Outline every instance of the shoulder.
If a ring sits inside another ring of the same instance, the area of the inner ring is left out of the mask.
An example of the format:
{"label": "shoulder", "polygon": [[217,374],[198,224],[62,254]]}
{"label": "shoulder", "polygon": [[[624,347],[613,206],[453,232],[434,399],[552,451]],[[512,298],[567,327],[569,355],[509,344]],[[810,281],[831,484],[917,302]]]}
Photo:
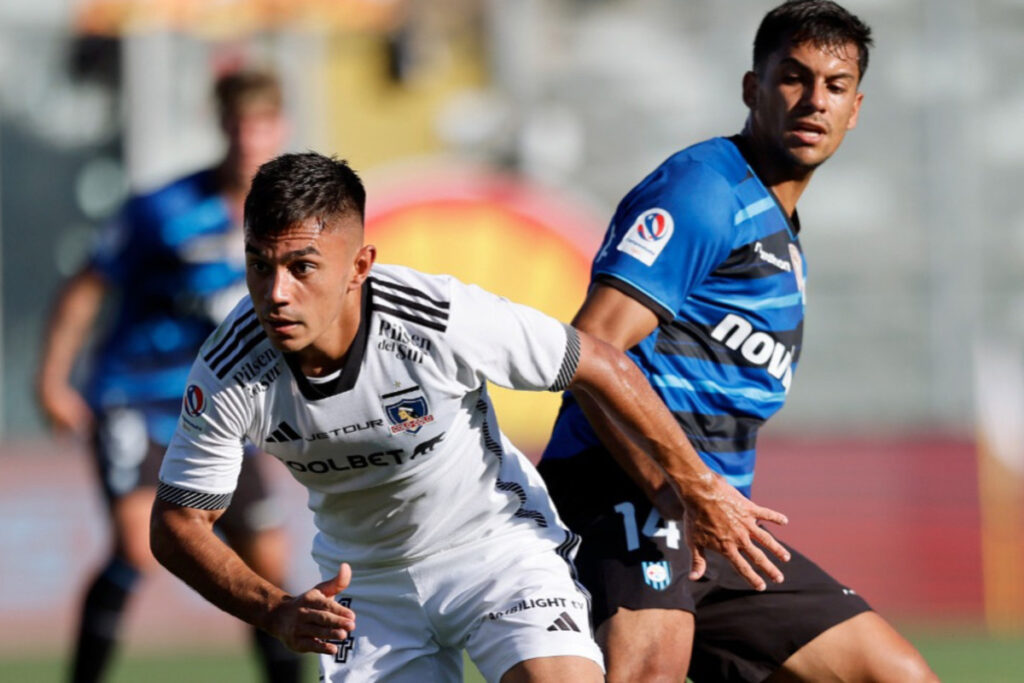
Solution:
{"label": "shoulder", "polygon": [[716,137],[691,146],[683,150],[675,156],[681,161],[685,161],[700,169],[706,174],[713,174],[731,187],[735,187],[741,184],[751,175],[746,161],[739,149],[731,139]]}
{"label": "shoulder", "polygon": [[257,318],[250,298],[245,296],[206,340],[200,349],[196,363],[202,366],[222,383],[242,386],[259,377],[259,369],[275,364],[281,355],[271,344]]}
{"label": "shoulder", "polygon": [[461,283],[449,275],[428,274],[403,266],[383,264],[375,264],[370,274],[370,311],[414,323],[426,328],[443,332],[447,329],[451,308],[453,288]]}
{"label": "shoulder", "polygon": [[729,141],[722,138],[714,138],[679,151],[668,158],[638,184],[629,195],[660,194],[671,200],[681,201],[689,197],[702,196],[706,199],[708,191],[722,198],[729,197],[746,177],[746,167],[741,155]]}
{"label": "shoulder", "polygon": [[692,234],[718,234],[725,240],[731,232],[732,218],[738,206],[738,186],[744,182],[746,167],[742,156],[732,143],[722,138],[715,138],[684,149],[669,157],[630,191],[618,206],[614,223],[621,228],[654,220],[685,228]]}

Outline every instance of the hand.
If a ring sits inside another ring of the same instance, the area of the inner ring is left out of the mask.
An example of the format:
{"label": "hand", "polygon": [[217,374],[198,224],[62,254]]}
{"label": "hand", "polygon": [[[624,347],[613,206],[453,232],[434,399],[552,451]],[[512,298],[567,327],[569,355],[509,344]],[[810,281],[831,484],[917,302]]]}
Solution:
{"label": "hand", "polygon": [[55,430],[59,433],[65,432],[83,436],[88,434],[94,422],[93,413],[84,399],[74,388],[65,383],[50,383],[41,385],[39,391],[40,406]]}
{"label": "hand", "polygon": [[719,475],[712,473],[702,477],[705,487],[686,491],[684,497],[686,512],[684,517],[687,542],[692,555],[690,579],[695,580],[704,575],[707,564],[703,549],[709,548],[722,553],[742,576],[758,591],[766,589],[766,583],[752,568],[747,558],[774,582],[781,583],[784,579],[782,572],[772,563],[757,544],[766,548],[783,562],[789,561],[791,555],[772,535],[758,525],[759,521],[768,521],[783,525],[788,523],[787,518],[780,513],[757,505],[742,495]]}
{"label": "hand", "polygon": [[348,587],[353,572],[347,563],[342,563],[336,576],[315,586],[310,590],[297,597],[288,597],[272,610],[268,631],[292,650],[298,652],[310,652],[333,655],[337,653],[337,645],[327,641],[344,641],[355,628],[355,612],[335,601],[334,596]]}

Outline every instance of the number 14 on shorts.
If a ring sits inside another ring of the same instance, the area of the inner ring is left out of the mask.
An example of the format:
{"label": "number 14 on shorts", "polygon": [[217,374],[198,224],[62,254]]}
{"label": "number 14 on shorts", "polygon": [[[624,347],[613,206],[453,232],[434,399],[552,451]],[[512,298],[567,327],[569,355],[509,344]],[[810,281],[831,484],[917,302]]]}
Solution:
{"label": "number 14 on shorts", "polygon": [[[681,533],[675,520],[665,520],[665,525],[661,527],[662,518],[656,508],[652,506],[641,531],[647,538],[664,538],[668,549],[679,549],[680,545]],[[635,507],[632,502],[624,501],[614,506],[614,510],[622,516],[624,528],[627,552],[639,549],[639,538]]]}

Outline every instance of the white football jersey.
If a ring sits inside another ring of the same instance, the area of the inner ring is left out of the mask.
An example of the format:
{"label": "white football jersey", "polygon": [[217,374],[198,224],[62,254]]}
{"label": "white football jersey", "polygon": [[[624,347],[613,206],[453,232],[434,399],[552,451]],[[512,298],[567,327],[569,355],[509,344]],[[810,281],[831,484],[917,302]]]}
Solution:
{"label": "white football jersey", "polygon": [[375,264],[364,286],[360,326],[341,372],[326,381],[303,377],[295,358],[272,347],[246,296],[204,344],[192,369],[176,433],[162,464],[158,497],[183,506],[218,510],[228,506],[242,461],[242,442],[246,439],[278,458],[307,489],[318,531],[313,554],[325,563],[344,561],[363,567],[400,565],[480,539],[507,535],[511,544],[537,540],[566,552],[576,543],[559,520],[540,477],[526,458],[500,433],[485,381],[516,389],[562,391],[571,380],[579,359],[579,339],[574,329],[543,314],[447,276],[429,275],[399,266]]}

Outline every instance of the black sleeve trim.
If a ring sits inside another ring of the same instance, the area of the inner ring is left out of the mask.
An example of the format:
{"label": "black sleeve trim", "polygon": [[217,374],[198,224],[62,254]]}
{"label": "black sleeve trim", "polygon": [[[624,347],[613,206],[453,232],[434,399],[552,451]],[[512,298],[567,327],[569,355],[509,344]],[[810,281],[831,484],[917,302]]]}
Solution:
{"label": "black sleeve trim", "polygon": [[183,507],[205,510],[222,510],[228,507],[234,493],[216,494],[201,493],[180,488],[160,482],[157,489],[156,498]]}
{"label": "black sleeve trim", "polygon": [[653,312],[662,324],[671,323],[675,318],[675,313],[666,308],[648,295],[627,282],[609,274],[597,274],[594,278],[595,282],[606,285],[618,290],[637,301]]}
{"label": "black sleeve trim", "polygon": [[570,384],[574,376],[580,360],[580,339],[577,330],[573,327],[569,325],[565,325],[567,336],[566,349],[559,372],[554,383],[549,387],[549,391],[557,392],[564,391]]}

